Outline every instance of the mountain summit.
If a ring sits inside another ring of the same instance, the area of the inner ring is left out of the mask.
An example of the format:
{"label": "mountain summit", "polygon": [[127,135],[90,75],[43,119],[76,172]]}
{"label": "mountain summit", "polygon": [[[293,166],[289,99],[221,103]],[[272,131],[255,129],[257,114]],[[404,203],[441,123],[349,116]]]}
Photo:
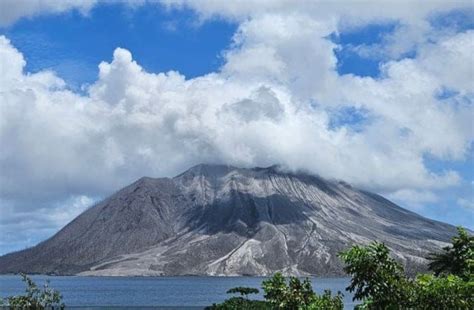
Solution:
{"label": "mountain summit", "polygon": [[401,262],[410,270],[422,268],[427,253],[439,249],[457,232],[453,226],[428,219],[401,208],[381,196],[357,189],[343,182],[331,181],[313,175],[284,172],[277,167],[244,169],[221,165],[198,165],[173,178],[142,178],[82,213],[54,236],[32,248],[0,257],[0,273],[23,272],[36,273],[103,275],[268,275],[277,271],[295,275],[339,275],[343,273],[337,253],[354,244],[363,244],[376,240],[386,243]]}

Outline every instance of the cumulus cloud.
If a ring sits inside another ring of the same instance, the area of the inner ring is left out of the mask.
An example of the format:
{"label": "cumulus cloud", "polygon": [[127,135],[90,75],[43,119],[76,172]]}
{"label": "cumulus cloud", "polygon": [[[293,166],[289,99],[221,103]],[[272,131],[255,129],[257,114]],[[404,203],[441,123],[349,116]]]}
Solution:
{"label": "cumulus cloud", "polygon": [[463,208],[472,212],[474,212],[474,181],[471,181],[468,186],[468,190],[467,193],[466,193],[456,200],[458,206],[462,207]]}
{"label": "cumulus cloud", "polygon": [[399,19],[415,22],[420,22],[426,15],[461,7],[468,7],[471,5],[469,1],[463,0],[445,1],[441,0],[433,0],[428,2],[421,0],[384,1],[383,4],[379,1],[360,1],[348,5],[340,2],[304,0],[300,1],[296,4],[291,0],[271,0],[267,1],[255,0],[247,0],[239,2],[235,2],[208,0],[195,1],[191,0],[168,0],[162,1],[165,5],[179,7],[188,7],[192,8],[201,14],[203,18],[209,18],[215,16],[230,18],[241,21],[251,17],[260,16],[268,13],[277,14],[307,13],[320,20],[327,18],[331,18],[343,16],[345,18],[343,21],[344,25],[360,25],[365,23],[369,20],[376,20]]}
{"label": "cumulus cloud", "polygon": [[[82,96],[65,89],[63,81],[50,72],[23,74],[22,69],[25,63],[20,53],[3,37],[0,42],[5,62],[2,66],[11,68],[3,78],[9,80],[2,83],[2,145],[7,146],[3,155],[2,194],[6,197],[19,198],[26,183],[30,185],[32,194],[42,196],[64,192],[66,187],[75,193],[110,190],[142,174],[171,175],[197,162],[220,162],[248,166],[280,163],[294,169],[304,169],[330,177],[343,179],[364,187],[386,190],[398,190],[402,187],[415,188],[438,188],[456,184],[459,178],[453,170],[439,175],[432,173],[424,166],[423,155],[427,153],[444,158],[461,158],[473,136],[469,128],[472,105],[460,106],[441,104],[432,96],[435,89],[445,84],[445,75],[436,76],[419,69],[427,59],[395,62],[387,65],[387,77],[382,80],[353,77],[338,77],[329,65],[325,70],[329,78],[313,81],[315,92],[305,91],[306,96],[299,96],[300,86],[291,81],[260,77],[259,82],[240,74],[230,76],[224,65],[223,71],[188,80],[177,72],[155,74],[146,72],[133,60],[130,52],[121,48],[116,49],[112,63],[100,63],[99,79],[90,87],[88,95]],[[345,102],[368,109],[376,117],[363,131],[355,132],[348,125],[330,129],[328,107]],[[313,106],[301,100],[309,96],[320,96],[319,106]],[[300,64],[284,62],[289,72]],[[245,53],[245,45],[234,53]],[[277,55],[283,63],[286,59],[281,55]],[[462,85],[455,85],[462,91]]]}
{"label": "cumulus cloud", "polygon": [[[264,166],[278,163],[294,170],[306,170],[330,178],[342,179],[364,188],[390,194],[397,199],[416,204],[437,201],[433,191],[458,184],[460,177],[456,171],[433,172],[424,164],[425,155],[444,160],[464,160],[474,137],[472,127],[473,71],[472,46],[474,31],[465,31],[418,44],[416,58],[384,61],[381,78],[339,75],[336,70],[337,61],[334,52],[338,45],[328,39],[329,34],[377,20],[396,19],[412,27],[432,12],[452,8],[453,2],[430,2],[420,10],[412,10],[410,6],[389,4],[393,11],[368,2],[374,13],[361,5],[354,6],[355,14],[337,3],[323,2],[315,6],[312,1],[300,6],[291,1],[257,1],[236,5],[232,2],[200,1],[174,4],[191,6],[205,18],[218,15],[240,21],[240,25],[228,50],[223,52],[225,63],[219,71],[191,79],[173,71],[162,73],[146,72],[127,49],[116,48],[111,62],[100,63],[98,80],[83,94],[72,92],[61,78],[52,72],[43,71],[33,74],[24,72],[25,60],[5,36],[0,37],[0,139],[1,146],[0,207],[2,213],[33,212],[34,206],[45,207],[77,197],[102,197],[142,176],[171,176],[201,162],[234,164],[240,166]],[[342,108],[364,111],[371,117],[364,124],[334,123],[334,117]],[[453,90],[454,96],[442,99],[437,95],[445,87]],[[58,214],[56,224],[70,218]]]}
{"label": "cumulus cloud", "polygon": [[57,14],[66,12],[75,9],[84,14],[85,14],[96,4],[97,0],[2,0],[0,3],[0,27],[3,27],[11,25],[19,19],[25,17],[31,17],[43,14]]}
{"label": "cumulus cloud", "polygon": [[56,202],[43,207],[38,207],[33,210],[25,210],[18,208],[18,205],[0,200],[1,207],[0,220],[0,233],[2,237],[0,240],[0,253],[11,251],[12,247],[18,250],[35,244],[43,240],[45,236],[49,236],[55,233],[58,228],[69,222],[93,204],[95,199],[85,196],[73,196],[65,200]]}
{"label": "cumulus cloud", "polygon": [[474,211],[474,203],[473,199],[468,199],[460,198],[457,200],[457,204],[462,207],[467,209],[472,210]]}
{"label": "cumulus cloud", "polygon": [[388,193],[388,198],[395,201],[402,201],[406,205],[410,207],[415,209],[419,209],[423,208],[426,203],[433,203],[438,201],[438,198],[433,192],[424,190],[418,190],[402,189],[389,194]]}

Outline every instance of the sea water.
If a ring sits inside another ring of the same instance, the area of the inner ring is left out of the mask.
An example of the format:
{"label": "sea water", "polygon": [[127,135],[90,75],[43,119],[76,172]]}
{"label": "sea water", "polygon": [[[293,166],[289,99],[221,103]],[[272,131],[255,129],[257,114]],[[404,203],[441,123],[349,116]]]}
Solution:
{"label": "sea water", "polygon": [[[31,278],[40,286],[48,279],[51,287],[60,291],[66,306],[86,308],[102,307],[111,308],[117,307],[138,308],[166,308],[201,309],[214,303],[220,303],[231,296],[225,293],[230,288],[239,286],[254,287],[260,289],[260,294],[250,297],[256,299],[263,299],[263,294],[261,287],[261,282],[266,279],[262,277],[200,277],[196,276],[168,277],[92,277],[70,276],[54,276],[36,275]],[[326,289],[330,289],[334,293],[341,291],[344,295],[345,309],[353,309],[352,294],[344,290],[349,284],[349,278],[311,278],[314,290],[321,294]],[[0,275],[0,297],[22,294],[25,290],[25,286],[19,275]]]}

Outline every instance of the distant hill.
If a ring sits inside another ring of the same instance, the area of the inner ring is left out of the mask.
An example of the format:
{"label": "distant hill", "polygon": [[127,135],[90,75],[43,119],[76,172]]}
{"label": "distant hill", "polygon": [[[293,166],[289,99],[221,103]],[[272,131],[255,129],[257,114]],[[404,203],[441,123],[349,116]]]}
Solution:
{"label": "distant hill", "polygon": [[267,275],[281,270],[284,274],[331,276],[343,274],[342,265],[336,254],[354,244],[364,244],[374,240],[385,242],[401,262],[411,271],[424,268],[426,254],[443,246],[457,232],[453,226],[428,219],[399,207],[381,196],[357,189],[343,182],[326,180],[316,176],[284,172],[277,167],[244,169],[220,165],[198,165],[173,178],[142,178],[84,212],[52,237],[32,248],[0,257],[0,273],[38,273],[100,275]]}

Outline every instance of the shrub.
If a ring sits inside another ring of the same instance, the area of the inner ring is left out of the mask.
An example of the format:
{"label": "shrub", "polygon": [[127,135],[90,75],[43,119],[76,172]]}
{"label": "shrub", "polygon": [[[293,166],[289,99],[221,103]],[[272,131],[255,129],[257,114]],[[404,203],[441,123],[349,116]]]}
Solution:
{"label": "shrub", "polygon": [[219,304],[213,304],[212,306],[204,308],[207,310],[268,310],[273,309],[271,305],[264,301],[254,300],[250,300],[240,297],[232,297]]}
{"label": "shrub", "polygon": [[319,296],[316,296],[315,300],[306,308],[309,310],[336,310],[343,309],[343,295],[339,292],[333,297],[330,290],[325,290],[323,294]]}
{"label": "shrub", "polygon": [[273,277],[262,282],[262,286],[265,293],[264,297],[273,307],[275,309],[331,309],[343,309],[342,294],[339,293],[333,297],[330,291],[326,290],[323,295],[319,296],[313,290],[309,278],[302,281],[295,277],[290,277],[288,283],[281,273],[276,273]]}
{"label": "shrub", "polygon": [[465,281],[458,276],[452,275],[437,277],[427,274],[423,274],[416,277],[413,299],[411,303],[414,308],[419,309],[474,309],[474,282]]}
{"label": "shrub", "polygon": [[290,277],[287,285],[285,278],[284,278],[281,273],[276,273],[273,277],[262,282],[262,286],[265,293],[264,297],[274,306],[280,309],[298,309],[298,307],[308,306],[315,298],[315,294],[312,289],[311,283],[308,278],[301,282],[297,277]]}
{"label": "shrub", "polygon": [[220,304],[215,304],[205,309],[214,310],[229,310],[234,309],[257,310],[262,310],[271,309],[271,305],[264,301],[254,300],[249,300],[248,297],[249,294],[258,294],[259,290],[255,288],[245,287],[236,287],[228,290],[226,294],[235,294],[237,293],[241,295],[240,297],[232,297],[226,300]]}
{"label": "shrub", "polygon": [[4,305],[16,309],[29,309],[33,310],[52,309],[64,309],[65,305],[62,302],[62,298],[61,294],[57,291],[49,287],[49,280],[44,284],[41,290],[32,279],[26,275],[22,273],[22,279],[26,285],[26,290],[25,295],[13,296],[8,297],[3,300]]}
{"label": "shrub", "polygon": [[464,228],[458,226],[458,235],[452,238],[452,246],[444,247],[442,253],[431,253],[427,258],[431,261],[428,266],[436,275],[444,275],[451,274],[463,277],[466,281],[474,275],[474,236],[470,236]]}

